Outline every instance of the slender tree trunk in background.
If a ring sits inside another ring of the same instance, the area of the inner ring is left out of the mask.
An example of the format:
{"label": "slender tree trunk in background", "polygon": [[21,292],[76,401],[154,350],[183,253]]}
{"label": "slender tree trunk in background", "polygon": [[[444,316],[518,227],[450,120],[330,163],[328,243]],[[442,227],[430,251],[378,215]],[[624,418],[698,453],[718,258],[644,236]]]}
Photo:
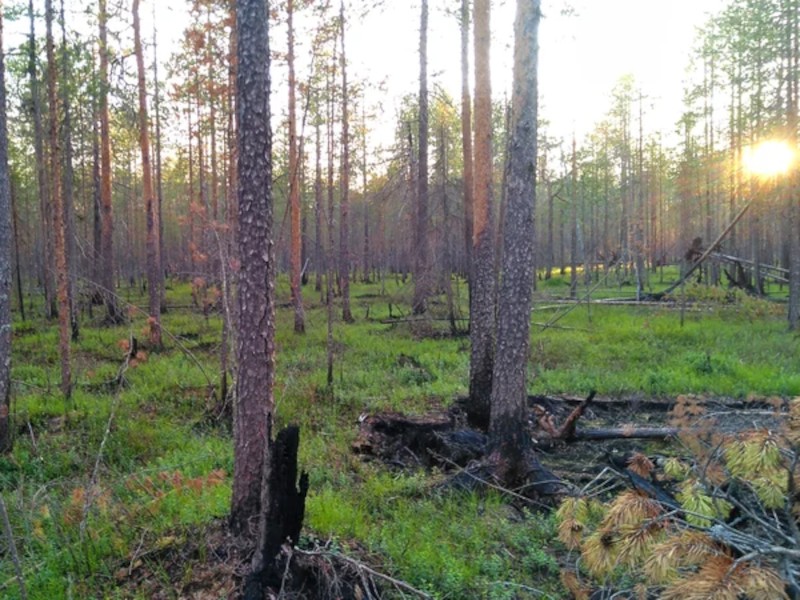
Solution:
{"label": "slender tree trunk in background", "polygon": [[214,58],[212,54],[212,43],[211,34],[212,28],[210,19],[211,3],[207,4],[207,19],[206,24],[208,34],[206,48],[207,75],[208,79],[207,84],[208,103],[209,109],[210,143],[210,163],[211,177],[210,190],[211,222],[216,223],[219,217],[218,196],[218,179],[216,125],[216,93],[214,87],[214,75],[213,70]]}
{"label": "slender tree trunk in background", "polygon": [[291,298],[294,309],[294,332],[300,334],[305,332],[305,321],[303,304],[301,276],[302,264],[300,183],[299,170],[300,165],[297,138],[296,97],[296,90],[294,46],[294,31],[293,22],[294,4],[293,0],[287,0],[288,53],[287,51],[288,75],[289,166],[289,197],[291,216],[291,242],[290,247],[291,279]]}
{"label": "slender tree trunk in background", "polygon": [[42,122],[42,111],[36,63],[35,15],[33,5],[33,0],[29,0],[28,12],[30,27],[28,54],[28,67],[33,105],[34,135],[34,148],[37,172],[41,227],[41,251],[45,254],[42,258],[42,282],[45,298],[45,315],[48,320],[54,318],[57,312],[55,288],[55,255],[53,249],[53,207],[47,174],[47,160],[44,153],[44,134]]}
{"label": "slender tree trunk in background", "polygon": [[527,411],[526,374],[529,352],[529,335],[533,270],[535,187],[537,148],[537,89],[538,25],[540,17],[540,0],[518,0],[515,27],[515,38],[510,161],[502,273],[499,298],[497,341],[492,382],[491,407],[490,445],[498,457],[499,476],[507,485],[523,480],[528,470],[526,454],[530,444],[526,431]]}
{"label": "slender tree trunk in background", "polygon": [[[157,30],[154,26],[153,33],[153,55],[154,89],[155,135],[155,173],[156,195],[156,209],[159,227],[159,264],[163,274],[168,268],[169,262],[166,257],[164,235],[163,202],[162,161],[160,94],[160,83],[158,73],[157,42]],[[161,311],[166,313],[165,285],[161,285]],[[155,3],[152,8],[155,12]]]}
{"label": "slender tree trunk in background", "polygon": [[147,239],[146,244],[148,289],[149,299],[149,342],[154,347],[162,346],[161,323],[161,290],[163,274],[161,267],[159,249],[160,249],[159,238],[160,226],[158,220],[157,202],[153,189],[146,90],[145,71],[141,41],[139,13],[139,0],[133,0],[133,20],[135,53],[138,70],[139,122],[139,135],[142,163],[142,181],[146,218]]}
{"label": "slender tree trunk in background", "polygon": [[354,320],[351,312],[349,282],[350,271],[349,230],[349,182],[350,178],[349,133],[349,117],[347,67],[345,44],[345,32],[346,26],[344,8],[344,0],[340,4],[340,22],[341,52],[340,61],[342,72],[342,150],[340,214],[340,268],[339,279],[342,297],[342,310],[343,320],[347,323],[352,323]]}
{"label": "slender tree trunk in background", "polygon": [[472,103],[469,85],[469,27],[470,21],[469,0],[462,0],[461,9],[461,81],[462,87],[461,110],[462,143],[463,161],[463,182],[465,237],[466,275],[468,283],[468,289],[471,297],[472,282],[473,213],[473,185],[472,110]]}
{"label": "slender tree trunk in background", "polygon": [[241,263],[238,293],[239,315],[237,352],[238,371],[234,428],[234,474],[232,490],[231,527],[235,534],[253,539],[253,527],[263,506],[261,491],[265,461],[270,461],[268,440],[274,406],[273,390],[274,380],[274,253],[272,237],[273,215],[270,110],[270,58],[268,32],[268,5],[266,0],[238,0],[236,17],[237,37],[237,87],[239,238],[239,255]]}
{"label": "slender tree trunk in background", "polygon": [[52,0],[45,0],[46,18],[46,51],[48,68],[47,89],[49,108],[49,132],[51,185],[53,206],[54,243],[58,297],[59,345],[61,368],[61,390],[65,397],[70,398],[72,389],[70,355],[70,322],[69,277],[67,258],[67,250],[66,227],[67,211],[61,187],[62,181],[62,148],[58,129],[59,123],[59,111],[56,76],[57,70],[53,33],[53,24],[54,16]]}
{"label": "slender tree trunk in background", "polygon": [[8,146],[6,106],[5,58],[3,28],[3,2],[0,0],[0,453],[10,452],[12,445],[10,418],[11,358],[12,333],[10,308],[11,300],[11,245],[12,241],[11,218],[12,214],[10,176],[8,162]]}
{"label": "slender tree trunk in background", "polygon": [[[93,98],[92,113],[92,194],[93,216],[93,245],[92,268],[92,280],[95,285],[102,286],[102,214],[101,191],[100,144],[98,124],[99,112],[96,102]],[[101,303],[104,295],[99,286],[92,293],[92,303]]]}
{"label": "slender tree trunk in background", "polygon": [[327,207],[327,224],[326,297],[326,313],[327,321],[326,344],[327,372],[326,380],[329,391],[333,391],[334,373],[333,303],[334,289],[335,263],[334,206],[334,157],[336,145],[334,135],[335,103],[333,96],[336,61],[336,44],[334,40],[334,46],[330,74],[327,80]]}
{"label": "slender tree trunk in background", "polygon": [[107,39],[107,21],[108,17],[106,0],[99,0],[99,33],[100,43],[99,47],[100,61],[100,153],[101,175],[101,214],[102,218],[101,237],[100,270],[99,279],[107,312],[108,323],[119,323],[122,317],[117,306],[114,275],[113,230],[113,219],[111,173],[111,156],[109,110],[108,96],[109,92],[109,55]]}
{"label": "slender tree trunk in background", "polygon": [[80,333],[77,296],[77,252],[75,236],[73,154],[71,113],[69,99],[68,84],[72,79],[70,72],[64,9],[64,0],[60,1],[60,22],[62,36],[61,47],[61,79],[59,85],[59,100],[63,109],[60,137],[63,144],[63,192],[65,212],[65,233],[66,239],[65,246],[67,254],[68,282],[71,334],[72,341],[78,341]]}
{"label": "slender tree trunk in background", "polygon": [[427,59],[428,1],[422,0],[421,7],[419,55],[420,68],[418,154],[418,164],[415,235],[414,294],[412,302],[412,312],[416,315],[425,313],[429,294],[430,278],[428,227],[428,104]]}
{"label": "slender tree trunk in background", "polygon": [[322,266],[324,261],[322,239],[323,196],[322,183],[321,150],[321,120],[318,115],[315,118],[315,182],[314,187],[315,209],[315,237],[314,254],[315,276],[315,291],[320,292],[321,301],[325,300],[322,291]]}
{"label": "slender tree trunk in background", "polygon": [[570,224],[570,297],[574,299],[577,298],[577,289],[578,285],[577,268],[578,238],[578,180],[577,157],[577,149],[575,137],[573,135],[572,146],[571,167]]}
{"label": "slender tree trunk in background", "polygon": [[[14,187],[10,184],[10,195],[12,218],[14,247],[15,269],[17,294],[18,298],[18,308],[20,313],[20,317],[23,323],[26,319],[21,271],[21,261],[19,245],[19,222],[16,198]],[[0,35],[2,35],[2,17],[0,14]],[[2,52],[2,38],[0,38],[0,55]],[[0,110],[5,106],[0,103]],[[4,67],[0,64],[0,70]],[[6,135],[6,144],[7,142],[7,133]]]}
{"label": "slender tree trunk in background", "polygon": [[371,269],[370,244],[369,210],[368,195],[368,191],[367,134],[365,101],[362,105],[362,155],[363,159],[362,166],[362,192],[363,214],[363,282],[368,284],[371,280],[370,273]]}
{"label": "slender tree trunk in background", "polygon": [[[790,239],[790,281],[788,318],[790,330],[796,331],[800,325],[800,168],[795,164],[790,181],[790,217],[792,225]],[[791,50],[789,54],[791,67],[789,80],[790,100],[788,107],[787,123],[791,142],[796,150],[798,143],[798,107],[800,103],[798,81],[800,77],[800,18],[797,0],[793,0],[790,4],[791,8],[787,26],[789,33]]]}
{"label": "slender tree trunk in background", "polygon": [[188,236],[188,247],[190,278],[196,277],[196,269],[195,258],[198,251],[196,243],[195,228],[195,213],[194,188],[194,171],[193,150],[192,137],[193,139],[192,126],[192,107],[190,99],[186,108],[188,129],[187,133],[188,153],[188,227],[189,231]]}
{"label": "slender tree trunk in background", "polygon": [[474,176],[473,271],[470,314],[470,338],[471,344],[469,398],[467,407],[468,419],[472,426],[486,429],[489,424],[495,337],[496,272],[494,261],[492,191],[492,144],[490,56],[490,0],[474,0],[475,75]]}

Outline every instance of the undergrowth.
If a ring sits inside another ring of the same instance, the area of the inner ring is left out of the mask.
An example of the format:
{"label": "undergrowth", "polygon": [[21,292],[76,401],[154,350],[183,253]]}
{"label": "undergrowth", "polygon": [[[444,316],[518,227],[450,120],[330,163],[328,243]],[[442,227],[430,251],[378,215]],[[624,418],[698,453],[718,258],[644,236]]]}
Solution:
{"label": "undergrowth", "polygon": [[[15,444],[12,454],[0,458],[0,487],[11,521],[30,598],[127,597],[124,584],[133,564],[145,562],[157,577],[161,553],[180,546],[195,528],[227,516],[233,459],[230,426],[220,414],[218,358],[222,324],[218,313],[195,309],[172,309],[163,315],[166,348],[155,352],[146,347],[119,387],[115,381],[130,336],[143,340],[144,316],[138,313],[125,325],[104,328],[87,320],[74,347],[75,395],[69,403],[59,397],[56,324],[33,321],[15,323],[13,359]],[[278,425],[295,422],[301,426],[301,463],[312,479],[305,527],[314,535],[357,553],[376,566],[440,598],[486,597],[491,598],[564,597],[553,516],[517,509],[500,495],[431,490],[437,473],[388,471],[385,465],[365,462],[350,451],[361,413],[383,411],[420,414],[444,408],[468,389],[469,338],[449,335],[447,321],[387,323],[390,318],[407,318],[412,285],[389,277],[383,297],[378,284],[352,284],[355,325],[337,324],[333,394],[326,386],[325,311],[311,285],[306,288],[306,336],[294,335],[290,309],[278,309],[276,401]],[[695,293],[696,310],[686,312],[683,327],[674,308],[583,305],[556,322],[561,328],[531,328],[530,393],[575,394],[674,396],[684,393],[739,397],[800,395],[800,375],[795,368],[799,341],[785,332],[784,318],[768,303],[745,298],[701,298]],[[20,597],[11,560],[0,562],[0,596]],[[192,305],[191,284],[173,281],[168,290],[168,305]],[[539,306],[569,291],[558,276],[540,285]],[[545,323],[562,307],[533,312],[532,322]],[[630,285],[605,287],[607,297],[630,292]],[[123,293],[132,303],[145,303],[135,289]],[[288,285],[279,282],[279,303],[288,301]],[[465,292],[460,284],[461,314],[467,314]],[[444,317],[444,304],[433,303],[433,311]]]}

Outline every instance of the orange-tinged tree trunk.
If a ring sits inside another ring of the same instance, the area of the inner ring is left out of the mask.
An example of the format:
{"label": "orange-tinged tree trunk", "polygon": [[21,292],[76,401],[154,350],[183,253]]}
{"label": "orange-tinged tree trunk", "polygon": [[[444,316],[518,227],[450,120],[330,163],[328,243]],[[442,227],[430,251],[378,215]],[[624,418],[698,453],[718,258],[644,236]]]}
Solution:
{"label": "orange-tinged tree trunk", "polygon": [[66,398],[71,397],[71,389],[70,338],[71,334],[69,288],[69,276],[67,263],[66,230],[66,210],[61,183],[61,165],[62,153],[61,140],[58,134],[59,112],[56,77],[57,71],[53,34],[53,11],[52,0],[46,0],[45,6],[46,14],[46,51],[48,67],[48,79],[47,88],[50,118],[49,129],[51,186],[53,205],[53,216],[59,327],[59,346],[61,369],[61,390]]}
{"label": "orange-tinged tree trunk", "polygon": [[461,112],[463,165],[463,183],[466,260],[466,276],[471,290],[472,270],[473,218],[473,158],[472,135],[472,102],[469,84],[469,23],[470,19],[469,0],[462,0],[461,15],[461,41],[462,87]]}
{"label": "orange-tinged tree trunk", "polygon": [[109,67],[107,33],[107,23],[108,17],[106,0],[99,0],[99,26],[100,100],[100,172],[101,176],[100,195],[101,233],[99,279],[109,322],[116,323],[122,319],[116,303],[114,273],[112,187],[111,176],[111,152],[108,96],[109,90]]}
{"label": "orange-tinged tree trunk", "polygon": [[146,215],[147,240],[146,244],[149,305],[149,341],[152,346],[160,347],[162,343],[161,324],[161,296],[162,272],[160,262],[159,234],[160,230],[158,213],[153,188],[146,90],[145,71],[141,41],[139,11],[139,0],[133,0],[132,10],[133,14],[134,44],[138,73],[139,125],[139,138],[142,161],[142,172],[143,193]]}
{"label": "orange-tinged tree trunk", "polygon": [[490,54],[490,0],[475,0],[474,9],[475,84],[474,131],[473,254],[473,262],[470,315],[470,338],[471,344],[469,398],[467,407],[468,419],[473,426],[484,428],[489,426],[490,400],[492,383],[495,319],[495,285],[496,277],[494,259],[492,193],[492,148]]}

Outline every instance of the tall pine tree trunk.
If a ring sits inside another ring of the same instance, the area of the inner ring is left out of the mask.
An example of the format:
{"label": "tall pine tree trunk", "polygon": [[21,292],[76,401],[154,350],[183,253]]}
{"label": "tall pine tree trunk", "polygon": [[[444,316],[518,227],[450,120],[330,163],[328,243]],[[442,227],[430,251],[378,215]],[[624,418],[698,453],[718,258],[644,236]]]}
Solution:
{"label": "tall pine tree trunk", "polygon": [[159,218],[153,189],[145,75],[145,71],[141,41],[139,11],[139,0],[133,0],[134,48],[138,70],[139,126],[139,137],[142,166],[142,190],[145,203],[147,240],[146,245],[149,306],[149,342],[154,347],[160,347],[162,343],[161,326],[161,297],[162,271],[160,261],[160,252],[159,235],[160,231]]}
{"label": "tall pine tree trunk", "polygon": [[462,0],[461,11],[461,81],[462,87],[461,110],[462,143],[463,161],[463,179],[465,254],[466,259],[465,270],[469,290],[471,290],[472,274],[473,220],[473,163],[472,130],[472,102],[469,85],[469,25],[470,21],[469,0]]}
{"label": "tall pine tree trunk", "polygon": [[288,0],[286,7],[287,14],[288,44],[287,60],[288,64],[288,91],[289,149],[289,196],[291,216],[291,231],[290,256],[291,272],[290,277],[292,302],[294,309],[294,333],[305,333],[305,320],[303,304],[301,275],[302,271],[301,203],[300,198],[300,165],[297,139],[296,90],[293,19],[294,15],[294,0]]}
{"label": "tall pine tree trunk", "polygon": [[101,184],[100,188],[101,212],[101,224],[100,283],[107,312],[107,318],[110,323],[119,323],[122,317],[117,306],[114,277],[113,222],[111,171],[111,155],[108,95],[109,91],[109,55],[107,37],[107,23],[108,17],[106,0],[99,0],[100,76],[100,146]]}
{"label": "tall pine tree trunk", "polygon": [[473,274],[470,308],[470,338],[471,344],[469,398],[467,409],[469,422],[476,427],[487,428],[489,423],[494,351],[496,271],[494,261],[492,191],[492,146],[490,52],[490,0],[474,0],[474,26],[475,70],[474,151]]}
{"label": "tall pine tree trunk", "polygon": [[3,28],[3,2],[0,0],[0,453],[10,452],[12,444],[10,421],[11,353],[12,333],[10,308],[11,302],[11,245],[12,241],[11,218],[11,192],[8,159],[8,145],[6,107],[5,60]]}
{"label": "tall pine tree trunk", "polygon": [[418,162],[415,236],[414,294],[412,302],[412,312],[417,315],[425,313],[431,284],[430,277],[428,227],[428,187],[428,92],[427,67],[428,0],[422,0],[421,7],[419,59],[420,67],[418,153]]}
{"label": "tall pine tree trunk", "polygon": [[44,134],[42,122],[42,110],[36,62],[37,52],[36,48],[35,21],[33,0],[29,0],[28,12],[30,27],[28,54],[28,67],[33,108],[34,134],[34,148],[37,172],[41,226],[42,278],[45,300],[45,315],[47,319],[52,319],[57,314],[55,284],[55,254],[53,248],[53,203],[47,175],[47,161],[44,151]]}
{"label": "tall pine tree trunk", "polygon": [[526,452],[530,443],[526,431],[527,413],[526,374],[529,352],[529,337],[533,268],[535,188],[537,149],[537,87],[538,25],[540,17],[540,0],[518,0],[515,27],[514,73],[512,103],[511,144],[502,272],[499,299],[497,341],[492,382],[490,443],[499,460],[501,480],[509,484],[522,480],[527,474]]}
{"label": "tall pine tree trunk", "polygon": [[238,0],[236,17],[237,37],[237,96],[238,154],[239,256],[241,263],[238,292],[239,315],[237,349],[238,375],[236,386],[236,405],[234,425],[234,468],[231,521],[232,530],[237,534],[252,538],[254,525],[262,507],[261,485],[265,462],[269,460],[269,447],[267,442],[272,423],[275,343],[274,338],[274,253],[272,237],[273,215],[270,110],[270,58],[268,34],[268,8],[266,0]]}
{"label": "tall pine tree trunk", "polygon": [[342,75],[342,139],[340,219],[340,266],[339,279],[342,297],[342,318],[347,324],[354,321],[350,305],[350,285],[349,278],[350,274],[349,225],[349,213],[350,147],[347,66],[345,44],[345,32],[346,26],[344,8],[344,0],[340,4],[340,24],[341,53],[340,60]]}
{"label": "tall pine tree trunk", "polygon": [[46,0],[45,6],[46,14],[46,51],[48,67],[47,90],[49,109],[49,118],[50,169],[53,206],[54,242],[58,304],[59,338],[59,347],[61,370],[61,390],[66,398],[70,398],[72,389],[70,353],[70,322],[69,275],[67,259],[67,242],[66,231],[67,209],[62,188],[62,147],[58,129],[60,116],[56,77],[57,71],[53,33],[53,24],[54,16],[52,0]]}

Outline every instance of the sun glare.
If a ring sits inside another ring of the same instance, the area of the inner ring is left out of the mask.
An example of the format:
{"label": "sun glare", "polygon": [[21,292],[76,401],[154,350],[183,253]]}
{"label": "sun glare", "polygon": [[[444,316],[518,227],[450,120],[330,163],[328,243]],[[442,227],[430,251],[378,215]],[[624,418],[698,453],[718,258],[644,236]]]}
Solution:
{"label": "sun glare", "polygon": [[770,140],[745,149],[743,155],[743,163],[746,170],[751,174],[765,177],[781,175],[789,171],[795,160],[795,151],[784,141]]}

